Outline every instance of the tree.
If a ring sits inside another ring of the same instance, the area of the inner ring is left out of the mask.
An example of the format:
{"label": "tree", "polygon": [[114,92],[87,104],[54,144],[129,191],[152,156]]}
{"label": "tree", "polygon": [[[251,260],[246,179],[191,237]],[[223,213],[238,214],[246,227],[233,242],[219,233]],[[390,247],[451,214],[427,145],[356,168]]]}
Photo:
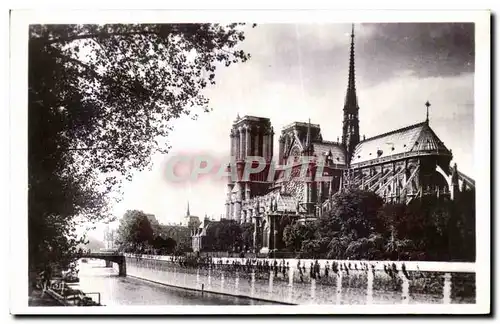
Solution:
{"label": "tree", "polygon": [[475,235],[474,230],[475,198],[472,190],[457,194],[456,199],[452,201],[445,197],[426,196],[412,201],[408,206],[403,204],[387,204],[379,211],[379,215],[388,230],[383,234],[387,240],[385,247],[387,258],[398,260],[407,259],[450,261],[450,260],[473,261],[475,252]]}
{"label": "tree", "polygon": [[301,247],[302,255],[303,257],[312,258],[321,258],[325,256],[328,251],[328,248],[329,242],[327,238],[321,238],[319,239],[307,239],[303,241]]}
{"label": "tree", "polygon": [[450,261],[450,235],[454,235],[455,231],[452,208],[454,204],[448,198],[429,196],[423,196],[422,198],[414,200],[408,205],[407,220],[407,224],[405,227],[407,231],[406,235],[399,234],[399,238],[406,238],[412,240],[415,246],[418,251],[425,251],[426,259],[431,260]]}
{"label": "tree", "polygon": [[232,220],[228,220],[222,219],[220,222],[216,223],[215,228],[214,234],[216,243],[215,246],[218,251],[233,251],[236,247],[241,245],[241,229],[239,225],[236,221]]}
{"label": "tree", "polygon": [[250,223],[245,223],[241,224],[241,241],[242,249],[245,249],[250,250],[253,245],[254,228],[254,224]]}
{"label": "tree", "polygon": [[383,204],[383,200],[373,192],[358,190],[350,190],[335,195],[332,202],[333,206],[332,210],[328,213],[320,217],[315,224],[315,233],[314,238],[304,241],[301,246],[301,250],[307,253],[312,257],[325,257],[338,259],[347,258],[351,259],[356,258],[368,259],[370,255],[380,255],[376,248],[384,245],[380,243],[380,237],[375,238],[370,236],[376,233],[378,229],[383,227],[377,213]]}
{"label": "tree", "polygon": [[453,257],[456,260],[462,261],[475,262],[476,258],[476,229],[475,225],[476,217],[476,209],[475,211],[476,201],[475,190],[466,190],[459,193],[456,200],[454,202],[454,217],[456,221],[456,227],[457,233],[453,235],[451,244],[455,247]]}
{"label": "tree", "polygon": [[146,214],[147,217],[150,223],[154,233],[154,235],[159,235],[160,231],[161,231],[161,226],[160,224],[156,218],[154,214]]}
{"label": "tree", "polygon": [[328,251],[326,255],[328,259],[346,259],[346,252],[349,245],[352,241],[352,239],[349,235],[345,236],[341,235],[338,231],[332,238],[328,244],[327,249],[328,247]]}
{"label": "tree", "polygon": [[335,195],[333,199],[333,207],[329,217],[333,219],[338,218],[341,224],[343,233],[352,232],[355,238],[366,237],[377,228],[379,228],[378,210],[383,206],[383,200],[373,192],[360,190],[351,190]]}
{"label": "tree", "polygon": [[158,250],[162,253],[164,253],[169,254],[174,252],[177,242],[173,239],[168,237],[164,238],[160,236],[156,236],[153,240],[152,242],[152,246],[153,248]]}
{"label": "tree", "polygon": [[133,250],[137,251],[137,249],[143,248],[148,244],[153,241],[153,229],[149,221],[148,217],[144,212],[135,210],[128,210],[120,220],[120,222],[117,233],[118,235],[118,244],[123,247],[132,247]]}
{"label": "tree", "polygon": [[213,222],[208,225],[206,229],[206,246],[207,250],[216,251],[232,251],[236,249],[242,245],[242,230],[239,224],[233,220],[229,220],[223,219],[218,222]]}
{"label": "tree", "polygon": [[293,251],[300,251],[302,247],[302,243],[305,241],[314,239],[316,232],[317,228],[314,223],[310,222],[302,223],[296,222],[292,224],[287,226],[286,226],[283,232],[283,240],[286,247],[287,248]]}
{"label": "tree", "polygon": [[43,263],[60,261],[72,255],[73,248],[83,240],[76,237],[73,230],[79,223],[106,220],[109,216],[109,193],[118,189],[122,175],[129,179],[135,170],[141,170],[149,165],[154,152],[166,153],[169,148],[166,137],[173,128],[171,122],[182,115],[198,116],[196,111],[209,111],[208,101],[201,91],[209,84],[215,84],[215,68],[248,60],[249,54],[235,48],[245,38],[241,24],[220,25],[216,24],[106,24],[102,25],[31,25],[29,30],[28,123],[28,161],[29,187],[28,198],[29,262],[31,268],[43,267]]}

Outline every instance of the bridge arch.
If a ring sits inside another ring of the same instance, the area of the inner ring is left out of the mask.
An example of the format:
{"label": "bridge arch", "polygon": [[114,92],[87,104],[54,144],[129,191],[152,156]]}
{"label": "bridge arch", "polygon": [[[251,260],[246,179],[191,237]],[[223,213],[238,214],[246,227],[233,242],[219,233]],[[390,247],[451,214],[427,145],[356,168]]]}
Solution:
{"label": "bridge arch", "polygon": [[119,268],[119,276],[126,276],[126,260],[124,255],[120,253],[116,253],[96,252],[89,252],[91,253],[82,254],[81,258],[88,258],[99,259],[104,260],[108,262],[112,262],[118,264]]}

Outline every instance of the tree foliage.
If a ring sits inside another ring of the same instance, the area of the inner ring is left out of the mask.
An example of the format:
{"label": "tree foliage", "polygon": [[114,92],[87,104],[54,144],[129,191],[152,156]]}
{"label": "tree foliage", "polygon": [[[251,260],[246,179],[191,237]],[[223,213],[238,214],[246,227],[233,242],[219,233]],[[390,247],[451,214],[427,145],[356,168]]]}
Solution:
{"label": "tree foliage", "polygon": [[115,170],[129,176],[134,169],[142,169],[148,165],[154,152],[168,152],[169,146],[159,145],[159,137],[166,138],[172,128],[171,121],[183,115],[189,115],[194,111],[209,111],[208,101],[201,92],[210,83],[215,83],[215,71],[217,67],[248,60],[249,55],[234,47],[245,38],[237,23],[226,26],[214,24],[170,24],[166,25],[148,24],[144,25],[33,25],[30,30],[30,84],[31,102],[41,104],[44,110],[54,110],[54,119],[58,118],[66,135],[56,134],[70,139],[72,148],[78,150],[88,164],[107,174]]}
{"label": "tree foliage", "polygon": [[313,239],[315,236],[316,228],[313,223],[308,222],[304,224],[296,222],[290,225],[286,226],[283,232],[283,240],[285,245],[287,249],[294,251],[300,251],[302,246],[302,242]]}
{"label": "tree foliage", "polygon": [[241,248],[242,242],[242,229],[238,223],[233,220],[222,219],[217,222],[213,222],[209,223],[206,229],[205,244],[204,249],[210,251],[233,251]]}
{"label": "tree foliage", "polygon": [[367,237],[375,228],[379,228],[379,220],[377,217],[377,213],[383,204],[383,200],[373,192],[369,191],[356,190],[352,190],[338,194],[333,201],[333,208],[329,218],[334,222],[340,222],[342,232],[351,232],[354,238]]}
{"label": "tree foliage", "polygon": [[28,217],[30,266],[35,269],[44,263],[62,260],[62,254],[71,255],[74,247],[80,242],[73,230],[79,223],[105,220],[110,216],[108,194],[117,188],[123,176],[129,179],[135,170],[141,170],[148,166],[155,152],[165,153],[169,149],[167,137],[172,128],[172,121],[183,115],[196,117],[199,112],[211,110],[202,92],[207,85],[215,83],[216,68],[248,60],[249,55],[236,46],[245,38],[241,24],[220,25],[216,24],[106,24],[101,25],[31,25],[29,30],[28,121],[28,135],[29,213]]}
{"label": "tree foliage", "polygon": [[158,251],[163,254],[170,254],[174,252],[176,247],[177,243],[174,239],[170,238],[171,237],[164,238],[160,236],[156,236],[153,240],[151,244],[152,247]]}
{"label": "tree foliage", "polygon": [[245,224],[241,224],[241,248],[244,250],[251,250],[253,246],[254,227],[254,223],[243,223]]}
{"label": "tree foliage", "polygon": [[145,247],[153,241],[153,229],[147,215],[144,212],[135,210],[128,210],[120,220],[119,226],[117,232],[117,242],[122,249],[132,249],[136,250],[140,247]]}
{"label": "tree foliage", "polygon": [[382,200],[373,193],[355,190],[341,193],[334,196],[332,210],[315,221],[305,225],[297,222],[285,228],[283,238],[288,249],[301,252],[302,257],[325,257],[335,259],[379,260],[387,259],[400,260],[475,261],[475,191],[460,192],[456,200],[452,201],[444,197],[426,196],[414,200],[408,205],[391,203],[383,204]]}

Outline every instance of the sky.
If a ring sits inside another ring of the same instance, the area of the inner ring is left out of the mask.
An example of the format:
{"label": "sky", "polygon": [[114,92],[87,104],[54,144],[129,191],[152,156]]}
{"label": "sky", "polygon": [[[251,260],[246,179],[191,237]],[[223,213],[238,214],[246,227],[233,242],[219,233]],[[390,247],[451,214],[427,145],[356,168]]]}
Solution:
{"label": "sky", "polygon": [[[225,209],[226,186],[224,182],[205,179],[195,182],[173,183],[165,178],[165,163],[174,156],[181,154],[193,155],[201,152],[221,158],[229,155],[229,131],[236,116],[252,115],[270,118],[275,132],[274,154],[278,152],[278,138],[283,126],[298,121],[320,124],[323,139],[334,141],[341,136],[342,111],[347,83],[351,24],[263,24],[246,30],[246,38],[239,47],[253,56],[248,62],[216,70],[216,84],[204,90],[213,111],[199,116],[197,120],[184,117],[174,122],[174,130],[168,139],[172,149],[168,155],[154,155],[152,169],[136,173],[132,181],[124,184],[123,201],[112,208],[116,216],[121,217],[127,209],[137,209],[154,214],[161,224],[183,222],[189,200],[191,215],[212,217],[218,219]],[[368,137],[424,121],[426,113],[425,102],[429,101],[430,126],[453,153],[458,169],[474,178],[474,24],[426,24],[405,23],[401,24],[355,24],[356,86],[359,106],[360,134]]]}

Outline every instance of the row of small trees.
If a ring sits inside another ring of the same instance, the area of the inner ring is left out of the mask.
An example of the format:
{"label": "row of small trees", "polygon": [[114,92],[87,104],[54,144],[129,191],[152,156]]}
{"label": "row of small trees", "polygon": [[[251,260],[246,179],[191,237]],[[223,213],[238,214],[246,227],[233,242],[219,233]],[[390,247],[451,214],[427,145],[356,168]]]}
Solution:
{"label": "row of small trees", "polygon": [[355,190],[335,195],[331,212],[312,222],[290,224],[284,230],[283,239],[287,250],[299,253],[305,257],[368,260],[379,260],[383,259],[404,260],[475,261],[475,191],[462,191],[454,202],[444,197],[425,196],[408,204],[383,203],[382,199],[372,192]]}
{"label": "row of small trees", "polygon": [[[304,223],[298,222],[286,222],[280,225],[285,228],[279,231],[286,250],[302,257],[317,258],[371,260],[404,260],[475,261],[475,191],[462,191],[454,201],[444,197],[426,196],[416,199],[409,204],[384,203],[382,199],[373,192],[356,190],[339,193],[333,199],[333,207],[330,212],[323,215],[316,220]],[[160,226],[154,217],[139,211],[128,211],[121,220],[118,232],[118,244],[126,251],[143,251],[149,248],[153,248],[160,252],[169,253],[176,251],[185,252],[189,251],[190,247],[176,248],[177,243],[173,238],[160,235]],[[233,220],[223,220],[208,224],[203,238],[202,251],[224,251],[235,252],[250,251],[253,245],[254,225],[250,223],[239,224]]]}
{"label": "row of small trees", "polygon": [[[154,216],[137,210],[128,210],[120,220],[119,226],[116,235],[116,243],[120,250],[128,252],[146,252],[152,249],[159,253],[189,252],[192,251],[190,234],[193,230],[189,227],[160,225]],[[238,224],[234,220],[223,220],[211,223],[207,226],[203,244],[203,251],[247,251],[252,247],[253,241],[253,224]],[[180,231],[184,233],[177,233]]]}

